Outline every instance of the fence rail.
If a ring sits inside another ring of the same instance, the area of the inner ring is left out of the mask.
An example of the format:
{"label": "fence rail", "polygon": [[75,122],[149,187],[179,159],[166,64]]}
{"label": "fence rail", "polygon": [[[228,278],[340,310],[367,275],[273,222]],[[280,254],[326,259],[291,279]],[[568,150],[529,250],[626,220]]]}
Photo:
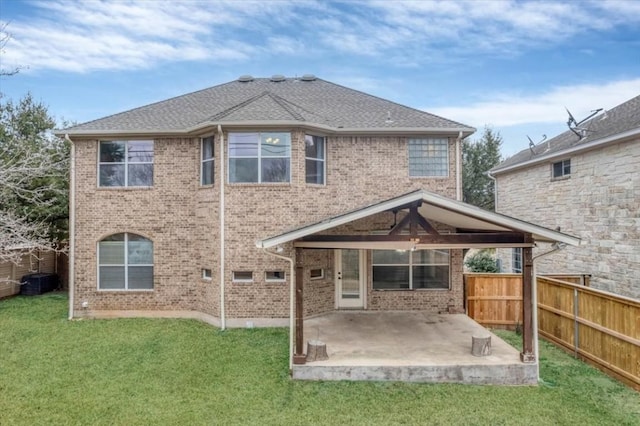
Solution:
{"label": "fence rail", "polygon": [[[537,280],[538,314],[539,333],[543,337],[640,391],[640,302],[587,287],[583,276],[576,276],[571,280],[580,284],[567,282],[567,276],[555,276],[539,276]],[[517,326],[522,310],[521,300],[514,300],[517,295],[521,296],[522,281],[520,275],[504,274],[465,274],[466,305],[468,315],[481,324],[492,327],[513,328]],[[514,312],[513,304],[520,302],[518,311]]]}

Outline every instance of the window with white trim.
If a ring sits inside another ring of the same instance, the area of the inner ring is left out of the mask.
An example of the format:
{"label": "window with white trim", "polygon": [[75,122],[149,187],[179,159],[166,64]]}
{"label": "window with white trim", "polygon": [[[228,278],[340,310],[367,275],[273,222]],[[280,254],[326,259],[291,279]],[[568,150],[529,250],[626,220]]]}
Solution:
{"label": "window with white trim", "polygon": [[325,185],[325,154],[326,150],[325,145],[325,138],[319,136],[305,135],[305,159],[306,179],[306,183]]}
{"label": "window with white trim", "polygon": [[283,282],[286,280],[286,276],[285,271],[279,270],[277,271],[266,271],[265,274],[265,281],[270,282]]}
{"label": "window with white trim", "polygon": [[252,282],[253,280],[253,272],[251,271],[233,271],[232,274],[232,278],[234,282]]}
{"label": "window with white trim", "polygon": [[512,251],[512,269],[513,273],[522,273],[522,248],[513,248]]}
{"label": "window with white trim", "polygon": [[228,179],[230,183],[250,182],[259,183],[267,183],[290,182],[291,134],[283,132],[265,132],[261,133],[229,133],[229,162]]}
{"label": "window with white trim", "polygon": [[202,278],[206,280],[211,280],[212,278],[212,270],[207,268],[203,268],[202,271]]}
{"label": "window with white trim", "polygon": [[445,177],[449,176],[449,143],[447,138],[425,138],[423,139],[408,139],[408,146],[409,176],[414,177]]}
{"label": "window with white trim", "polygon": [[413,251],[399,250],[372,250],[373,275],[373,289],[378,290],[423,289],[449,289],[450,264],[449,259],[450,255],[449,250],[417,250]]}
{"label": "window with white trim", "polygon": [[559,178],[570,176],[571,172],[571,159],[567,159],[562,161],[556,162],[552,164],[552,176],[554,179]]}
{"label": "window with white trim", "polygon": [[314,268],[310,270],[310,279],[313,280],[319,280],[324,278],[324,269],[322,268]]}
{"label": "window with white trim", "polygon": [[120,233],[108,236],[98,243],[98,289],[103,290],[153,290],[153,242],[145,237],[131,233]]}
{"label": "window with white trim", "polygon": [[126,141],[99,141],[99,187],[148,187],[153,185],[153,175],[154,143],[150,140],[130,140]]}
{"label": "window with white trim", "polygon": [[209,185],[214,183],[215,157],[214,140],[214,136],[203,138],[201,140],[201,185]]}

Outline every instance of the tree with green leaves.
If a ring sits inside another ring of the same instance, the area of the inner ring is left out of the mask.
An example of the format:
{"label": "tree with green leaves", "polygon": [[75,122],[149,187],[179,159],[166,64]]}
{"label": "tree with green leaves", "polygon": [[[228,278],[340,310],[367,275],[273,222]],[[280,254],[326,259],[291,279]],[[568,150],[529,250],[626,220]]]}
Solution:
{"label": "tree with green leaves", "polygon": [[4,99],[0,93],[0,261],[18,262],[24,253],[57,248],[59,242],[67,238],[68,226],[68,182],[69,144],[51,133],[56,124],[49,114],[46,106],[35,101],[30,93],[18,102]]}
{"label": "tree with green leaves", "polygon": [[475,141],[463,140],[463,168],[462,172],[463,188],[463,201],[481,208],[488,210],[493,211],[495,207],[494,202],[494,183],[487,173],[492,168],[501,162],[500,148],[503,141],[499,133],[489,127],[485,127],[482,137]]}

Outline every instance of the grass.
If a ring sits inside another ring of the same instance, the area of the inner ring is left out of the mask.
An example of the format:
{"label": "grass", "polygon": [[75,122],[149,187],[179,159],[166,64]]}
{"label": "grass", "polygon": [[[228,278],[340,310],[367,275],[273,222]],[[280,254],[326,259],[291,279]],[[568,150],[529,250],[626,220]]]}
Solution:
{"label": "grass", "polygon": [[[31,298],[19,297],[0,301],[0,425],[74,424],[100,425],[185,424],[258,424],[262,425],[303,424],[348,424],[513,425],[525,424],[640,425],[640,394],[630,389],[546,343],[541,342],[541,385],[536,387],[501,387],[446,384],[439,385],[372,382],[293,382],[288,375],[288,338],[286,329],[242,329],[223,331],[193,320],[126,319],[66,321],[66,295],[50,294]],[[516,347],[520,337],[508,332],[498,333]]]}

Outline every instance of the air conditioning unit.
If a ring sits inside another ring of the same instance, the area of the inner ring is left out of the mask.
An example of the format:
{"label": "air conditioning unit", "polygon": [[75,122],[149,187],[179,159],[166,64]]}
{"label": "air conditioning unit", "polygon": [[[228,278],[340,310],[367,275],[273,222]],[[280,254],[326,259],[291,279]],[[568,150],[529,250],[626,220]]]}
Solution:
{"label": "air conditioning unit", "polygon": [[56,274],[46,273],[36,273],[23,276],[21,280],[20,295],[39,295],[54,290],[58,288],[58,277]]}

